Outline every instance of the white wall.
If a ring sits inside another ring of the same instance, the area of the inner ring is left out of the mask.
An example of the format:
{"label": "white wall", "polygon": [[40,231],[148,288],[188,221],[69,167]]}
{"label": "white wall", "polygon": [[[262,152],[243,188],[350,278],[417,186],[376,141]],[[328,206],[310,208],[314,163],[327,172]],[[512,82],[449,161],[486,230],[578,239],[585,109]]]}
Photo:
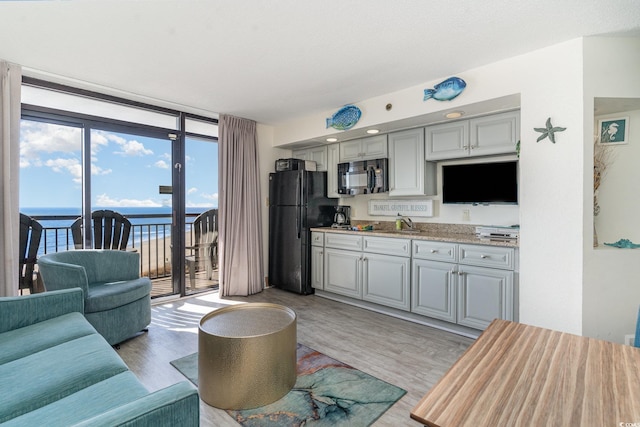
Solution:
{"label": "white wall", "polygon": [[[520,264],[520,318],[522,322],[579,334],[582,330],[582,298],[584,206],[583,200],[584,180],[584,148],[582,60],[582,39],[575,40],[471,70],[452,74],[464,79],[468,86],[464,93],[450,103],[423,102],[421,96],[423,89],[439,83],[440,79],[394,93],[356,103],[364,113],[358,126],[366,126],[415,116],[520,93],[521,101],[520,216],[518,221],[521,225]],[[273,143],[277,146],[327,135],[323,120],[332,113],[327,112],[276,127]],[[554,125],[568,127],[567,131],[558,135],[556,145],[549,141],[535,142],[539,134],[532,128],[543,127],[550,116]],[[392,112],[385,112],[384,107],[390,101],[394,106]],[[357,202],[356,217],[362,212],[361,202]],[[451,217],[460,217],[458,212],[452,212]]]}
{"label": "white wall", "polygon": [[269,173],[274,171],[275,160],[285,157],[290,157],[290,150],[272,148],[273,142],[273,127],[265,125],[258,124],[256,129],[257,137],[259,162],[261,182],[261,198],[262,213],[263,247],[264,273],[266,277],[268,274],[268,233],[269,229],[268,216]]}
{"label": "white wall", "polygon": [[[602,247],[594,249],[590,240],[585,238],[584,279],[583,335],[621,342],[625,334],[633,334],[640,298],[640,250],[627,250]],[[586,38],[584,45],[585,69],[584,108],[584,131],[594,133],[594,98],[602,97],[625,98],[640,98],[640,38]],[[622,227],[603,223],[613,212],[604,212],[602,217],[597,218],[599,241],[606,241],[626,237],[640,240],[637,218],[638,196],[638,165],[640,156],[629,155],[640,143],[637,132],[633,132],[633,147],[622,147],[616,162],[629,167],[627,178],[632,183],[633,198],[629,200],[617,189],[624,189],[616,172],[606,177],[601,187],[600,196],[608,204],[608,198],[618,198],[626,204],[621,209],[631,211],[631,220]],[[592,159],[592,142],[585,139],[586,150],[585,159],[584,199],[585,209],[584,234],[591,235],[593,214],[591,209],[593,184],[591,175]],[[635,119],[630,122],[630,131],[639,127],[638,112],[629,112]]]}

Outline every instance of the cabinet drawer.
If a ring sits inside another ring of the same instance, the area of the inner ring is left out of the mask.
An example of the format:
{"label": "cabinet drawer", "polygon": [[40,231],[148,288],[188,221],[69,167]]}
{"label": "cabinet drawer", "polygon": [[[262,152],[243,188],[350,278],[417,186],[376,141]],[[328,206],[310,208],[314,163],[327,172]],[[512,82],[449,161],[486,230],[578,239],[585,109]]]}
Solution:
{"label": "cabinet drawer", "polygon": [[407,239],[390,238],[365,236],[363,239],[363,251],[373,253],[410,257],[411,240]]}
{"label": "cabinet drawer", "polygon": [[325,247],[329,248],[333,248],[349,250],[355,250],[360,251],[362,248],[362,236],[351,235],[347,234],[333,233],[325,233]]}
{"label": "cabinet drawer", "polygon": [[438,261],[455,262],[457,261],[457,245],[453,243],[434,241],[413,240],[413,258],[426,259]]}
{"label": "cabinet drawer", "polygon": [[514,249],[479,245],[459,245],[459,263],[463,264],[505,269],[513,270],[515,265],[514,260]]}
{"label": "cabinet drawer", "polygon": [[323,246],[324,244],[324,233],[320,232],[311,232],[311,242],[312,246]]}

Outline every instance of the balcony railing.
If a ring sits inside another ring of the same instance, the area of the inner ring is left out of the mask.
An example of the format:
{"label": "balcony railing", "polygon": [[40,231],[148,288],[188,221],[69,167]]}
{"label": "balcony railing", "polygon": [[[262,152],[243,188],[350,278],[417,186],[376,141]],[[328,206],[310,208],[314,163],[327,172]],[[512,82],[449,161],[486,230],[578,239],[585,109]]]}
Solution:
{"label": "balcony railing", "polygon": [[[132,223],[131,233],[127,249],[137,251],[140,255],[140,275],[149,277],[153,284],[152,297],[173,294],[171,255],[171,217],[163,214],[128,214],[127,217]],[[63,215],[33,215],[32,217],[43,224],[43,232],[38,255],[75,249],[71,231],[70,224],[77,219],[77,216]],[[206,280],[204,272],[197,271],[196,276],[196,287],[188,290],[195,291],[218,286],[217,271],[214,271],[214,280]],[[193,246],[195,242],[191,229],[191,225],[197,214],[186,214],[185,241],[187,246]],[[59,224],[67,223],[70,225],[62,225],[48,226],[48,224]],[[185,256],[192,254],[186,249]],[[189,286],[189,278],[187,277],[187,286]]]}

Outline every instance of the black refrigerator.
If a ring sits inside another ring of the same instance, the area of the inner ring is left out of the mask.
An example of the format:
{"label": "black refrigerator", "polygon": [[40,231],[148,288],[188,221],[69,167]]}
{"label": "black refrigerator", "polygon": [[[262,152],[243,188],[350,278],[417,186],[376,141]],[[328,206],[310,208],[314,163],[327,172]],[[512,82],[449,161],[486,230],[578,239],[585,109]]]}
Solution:
{"label": "black refrigerator", "polygon": [[268,275],[271,286],[305,295],[313,293],[311,285],[311,235],[310,228],[328,226],[332,225],[337,199],[326,198],[326,172],[299,170],[272,172],[269,177],[269,262]]}

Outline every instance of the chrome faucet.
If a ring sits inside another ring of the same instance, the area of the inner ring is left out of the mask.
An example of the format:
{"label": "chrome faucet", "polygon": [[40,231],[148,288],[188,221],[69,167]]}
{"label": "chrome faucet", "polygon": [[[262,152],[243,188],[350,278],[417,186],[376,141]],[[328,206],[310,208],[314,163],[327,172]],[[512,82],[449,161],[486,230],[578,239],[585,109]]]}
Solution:
{"label": "chrome faucet", "polygon": [[401,216],[401,220],[408,226],[409,230],[413,230],[414,229],[414,225],[412,220],[408,217]]}

